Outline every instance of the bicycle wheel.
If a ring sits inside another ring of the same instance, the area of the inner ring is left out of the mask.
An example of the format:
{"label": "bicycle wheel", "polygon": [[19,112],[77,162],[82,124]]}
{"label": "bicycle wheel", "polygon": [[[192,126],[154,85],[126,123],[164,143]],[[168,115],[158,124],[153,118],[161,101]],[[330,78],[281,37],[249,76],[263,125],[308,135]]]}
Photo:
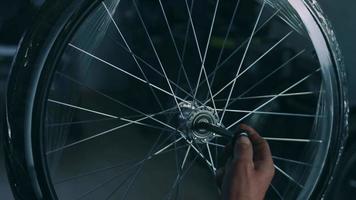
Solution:
{"label": "bicycle wheel", "polygon": [[7,137],[8,167],[15,197],[22,199],[218,199],[219,195],[215,180],[215,172],[222,164],[223,147],[231,141],[212,132],[191,128],[198,122],[208,122],[234,131],[239,123],[246,123],[256,128],[270,144],[276,169],[276,174],[265,199],[301,199],[320,198],[324,193],[337,165],[347,133],[348,102],[345,93],[345,77],[340,53],[332,31],[315,1],[236,0],[220,1],[184,0],[178,1],[112,0],[98,1],[82,0],[74,1],[48,1],[38,18],[38,22],[24,38],[15,60],[8,87],[7,100],[7,115],[9,130]]}

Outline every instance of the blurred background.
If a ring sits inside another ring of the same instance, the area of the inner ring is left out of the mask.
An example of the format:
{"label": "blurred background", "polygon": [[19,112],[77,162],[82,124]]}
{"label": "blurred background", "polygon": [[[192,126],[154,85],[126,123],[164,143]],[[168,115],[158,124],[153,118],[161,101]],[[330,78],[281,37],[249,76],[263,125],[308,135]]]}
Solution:
{"label": "blurred background", "polygon": [[[341,163],[342,168],[336,176],[332,191],[328,199],[350,199],[356,192],[356,170],[352,170],[356,168],[356,136],[355,138],[356,127],[356,56],[352,54],[356,51],[355,41],[356,29],[356,1],[350,1],[342,0],[338,1],[330,0],[319,0],[320,4],[331,21],[333,25],[344,56],[346,66],[349,80],[349,88],[351,112],[350,123],[350,136]],[[38,11],[45,0],[0,0],[0,98],[0,108],[1,120],[0,125],[3,126],[4,116],[4,102],[6,81],[10,70],[12,59],[16,52],[17,45],[21,39],[22,35],[31,24]],[[9,200],[13,199],[8,182],[3,157],[3,149],[0,142],[0,200]],[[4,126],[0,128],[4,131]]]}

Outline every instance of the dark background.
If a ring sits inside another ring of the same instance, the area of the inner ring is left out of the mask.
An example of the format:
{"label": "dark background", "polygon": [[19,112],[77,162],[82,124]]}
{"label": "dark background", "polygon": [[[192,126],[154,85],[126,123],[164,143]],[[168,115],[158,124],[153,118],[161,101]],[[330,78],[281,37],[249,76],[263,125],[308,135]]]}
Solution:
{"label": "dark background", "polygon": [[[356,170],[351,170],[356,168],[356,140],[354,136],[356,122],[355,118],[356,98],[356,47],[355,43],[356,27],[356,1],[346,0],[318,0],[333,25],[343,53],[348,75],[349,83],[349,89],[351,110],[350,129],[350,138],[346,147],[346,150],[341,163],[342,170],[336,175],[336,179],[330,199],[345,199],[342,197],[349,199],[356,194]],[[4,119],[4,93],[6,81],[10,68],[12,57],[15,53],[17,45],[23,33],[29,26],[38,9],[44,0],[0,0],[0,98],[0,104],[1,126]],[[8,183],[6,173],[3,157],[3,149],[0,143],[0,200],[9,200],[13,199]],[[6,130],[1,127],[1,132]]]}

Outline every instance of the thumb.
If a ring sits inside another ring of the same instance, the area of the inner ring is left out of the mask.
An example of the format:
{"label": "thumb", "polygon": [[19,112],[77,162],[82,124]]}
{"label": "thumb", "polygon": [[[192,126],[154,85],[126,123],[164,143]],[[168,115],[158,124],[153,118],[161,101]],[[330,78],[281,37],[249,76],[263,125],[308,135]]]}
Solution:
{"label": "thumb", "polygon": [[234,160],[237,161],[241,161],[253,163],[253,147],[251,142],[246,133],[242,133],[237,139],[235,143],[234,150]]}

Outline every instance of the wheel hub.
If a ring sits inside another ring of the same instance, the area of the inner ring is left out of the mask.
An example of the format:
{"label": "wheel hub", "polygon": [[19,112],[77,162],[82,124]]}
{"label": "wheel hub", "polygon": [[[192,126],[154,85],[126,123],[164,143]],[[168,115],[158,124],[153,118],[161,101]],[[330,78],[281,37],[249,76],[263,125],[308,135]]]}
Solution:
{"label": "wheel hub", "polygon": [[184,102],[180,104],[180,106],[182,113],[179,117],[180,122],[179,125],[179,130],[180,130],[188,137],[192,139],[197,142],[202,143],[209,141],[215,137],[215,133],[209,131],[204,129],[195,129],[193,128],[195,124],[202,122],[204,122],[216,125],[219,123],[218,117],[216,113],[211,107],[207,106],[198,106],[193,104],[193,102]]}

